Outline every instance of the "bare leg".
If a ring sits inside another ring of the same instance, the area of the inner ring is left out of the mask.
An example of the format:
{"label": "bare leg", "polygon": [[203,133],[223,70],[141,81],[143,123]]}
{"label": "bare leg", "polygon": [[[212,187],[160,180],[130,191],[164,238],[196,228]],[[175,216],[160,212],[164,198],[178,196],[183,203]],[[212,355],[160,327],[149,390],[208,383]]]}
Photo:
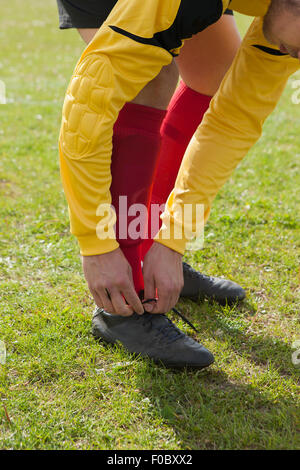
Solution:
{"label": "bare leg", "polygon": [[[174,59],[170,65],[163,67],[161,71],[157,77],[147,84],[145,88],[140,92],[132,102],[138,104],[152,107],[163,110],[167,109],[170,100],[177,86],[179,75]],[[96,29],[78,29],[78,31],[84,41],[88,44],[92,39],[98,30]]]}
{"label": "bare leg", "polygon": [[241,42],[240,36],[233,16],[224,14],[220,20],[192,38],[186,41],[179,56],[176,59],[180,75],[183,80],[188,87],[204,95],[213,96],[216,92],[223,78],[230,66]]}

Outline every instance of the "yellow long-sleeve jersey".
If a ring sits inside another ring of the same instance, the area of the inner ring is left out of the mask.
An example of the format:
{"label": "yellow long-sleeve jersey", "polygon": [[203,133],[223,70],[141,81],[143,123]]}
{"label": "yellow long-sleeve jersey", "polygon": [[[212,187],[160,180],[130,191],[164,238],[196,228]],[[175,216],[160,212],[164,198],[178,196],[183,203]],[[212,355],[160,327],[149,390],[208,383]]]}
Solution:
{"label": "yellow long-sleeve jersey", "polygon": [[[83,255],[101,254],[114,250],[118,244],[110,229],[114,222],[112,217],[104,217],[99,208],[111,203],[110,189],[111,179],[110,167],[111,161],[113,126],[123,105],[134,98],[146,84],[156,76],[163,66],[170,63],[174,55],[178,54],[183,41],[217,21],[227,7],[245,14],[257,17],[250,28],[233,63],[211,103],[210,108],[187,149],[174,189],[169,198],[163,218],[164,224],[155,240],[183,254],[187,238],[178,239],[172,236],[174,227],[182,222],[178,215],[184,204],[204,204],[205,221],[208,216],[213,199],[236,166],[260,136],[264,120],[273,111],[289,76],[299,68],[299,61],[282,54],[265,40],[262,33],[262,17],[266,12],[271,0],[142,0],[119,0],[107,19],[83,53],[77,64],[66,93],[59,144],[61,174],[70,212],[71,232],[77,237]],[[170,236],[165,238],[167,226],[171,227]],[[103,239],[103,232],[107,232],[111,235]]]}

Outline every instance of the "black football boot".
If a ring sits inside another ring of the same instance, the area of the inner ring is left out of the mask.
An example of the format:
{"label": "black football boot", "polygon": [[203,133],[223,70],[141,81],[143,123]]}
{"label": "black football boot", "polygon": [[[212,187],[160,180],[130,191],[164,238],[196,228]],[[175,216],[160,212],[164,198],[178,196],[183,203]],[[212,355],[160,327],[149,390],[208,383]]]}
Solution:
{"label": "black football boot", "polygon": [[[152,314],[146,313],[139,315],[135,313],[131,316],[127,317],[109,314],[100,308],[96,308],[92,321],[92,332],[95,337],[103,340],[110,344],[120,343],[131,353],[150,358],[154,361],[170,368],[188,368],[201,369],[206,367],[214,362],[214,357],[206,348],[178,329],[166,315],[162,314]],[[185,317],[181,316],[186,322]]]}
{"label": "black football boot", "polygon": [[207,299],[215,300],[221,304],[231,304],[244,299],[246,295],[244,289],[235,282],[217,277],[213,277],[205,275],[197,271],[184,261],[183,264],[184,286],[181,292],[180,296],[184,298],[189,298],[197,302],[206,298]]}

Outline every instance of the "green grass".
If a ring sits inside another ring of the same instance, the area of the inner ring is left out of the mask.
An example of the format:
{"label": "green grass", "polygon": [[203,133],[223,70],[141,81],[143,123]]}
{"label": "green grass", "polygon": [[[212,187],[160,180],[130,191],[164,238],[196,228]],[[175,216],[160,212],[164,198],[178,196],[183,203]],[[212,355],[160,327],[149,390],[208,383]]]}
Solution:
{"label": "green grass", "polygon": [[[173,373],[146,360],[135,360],[121,349],[104,347],[93,340],[90,330],[90,320],[93,304],[82,274],[76,241],[70,236],[67,210],[59,175],[57,144],[62,102],[67,84],[83,45],[75,31],[61,32],[57,29],[55,2],[31,0],[25,10],[22,0],[12,0],[1,6],[1,40],[0,79],[6,82],[8,105],[0,105],[0,233],[0,339],[5,341],[8,353],[6,366],[0,366],[0,447],[10,449],[299,449],[299,370],[291,362],[292,342],[299,337],[299,173],[299,131],[300,107],[291,103],[292,88],[290,81],[277,109],[265,126],[263,137],[239,167],[217,198],[207,227],[204,250],[188,255],[188,260],[205,272],[234,279],[247,288],[247,301],[230,309],[206,302],[200,305],[187,301],[179,305],[201,331],[197,337],[216,355],[216,363],[206,371]],[[181,328],[193,336],[194,332],[180,322]]]}

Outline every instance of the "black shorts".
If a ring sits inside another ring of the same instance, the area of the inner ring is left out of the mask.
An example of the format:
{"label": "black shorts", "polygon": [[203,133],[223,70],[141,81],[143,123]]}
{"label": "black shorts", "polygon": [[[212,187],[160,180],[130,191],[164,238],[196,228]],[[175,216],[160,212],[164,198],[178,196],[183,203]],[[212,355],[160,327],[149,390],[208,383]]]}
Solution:
{"label": "black shorts", "polygon": [[[119,0],[57,0],[59,16],[59,29],[78,28],[99,28],[106,19],[117,2]],[[226,10],[224,14],[233,14],[232,10]]]}

